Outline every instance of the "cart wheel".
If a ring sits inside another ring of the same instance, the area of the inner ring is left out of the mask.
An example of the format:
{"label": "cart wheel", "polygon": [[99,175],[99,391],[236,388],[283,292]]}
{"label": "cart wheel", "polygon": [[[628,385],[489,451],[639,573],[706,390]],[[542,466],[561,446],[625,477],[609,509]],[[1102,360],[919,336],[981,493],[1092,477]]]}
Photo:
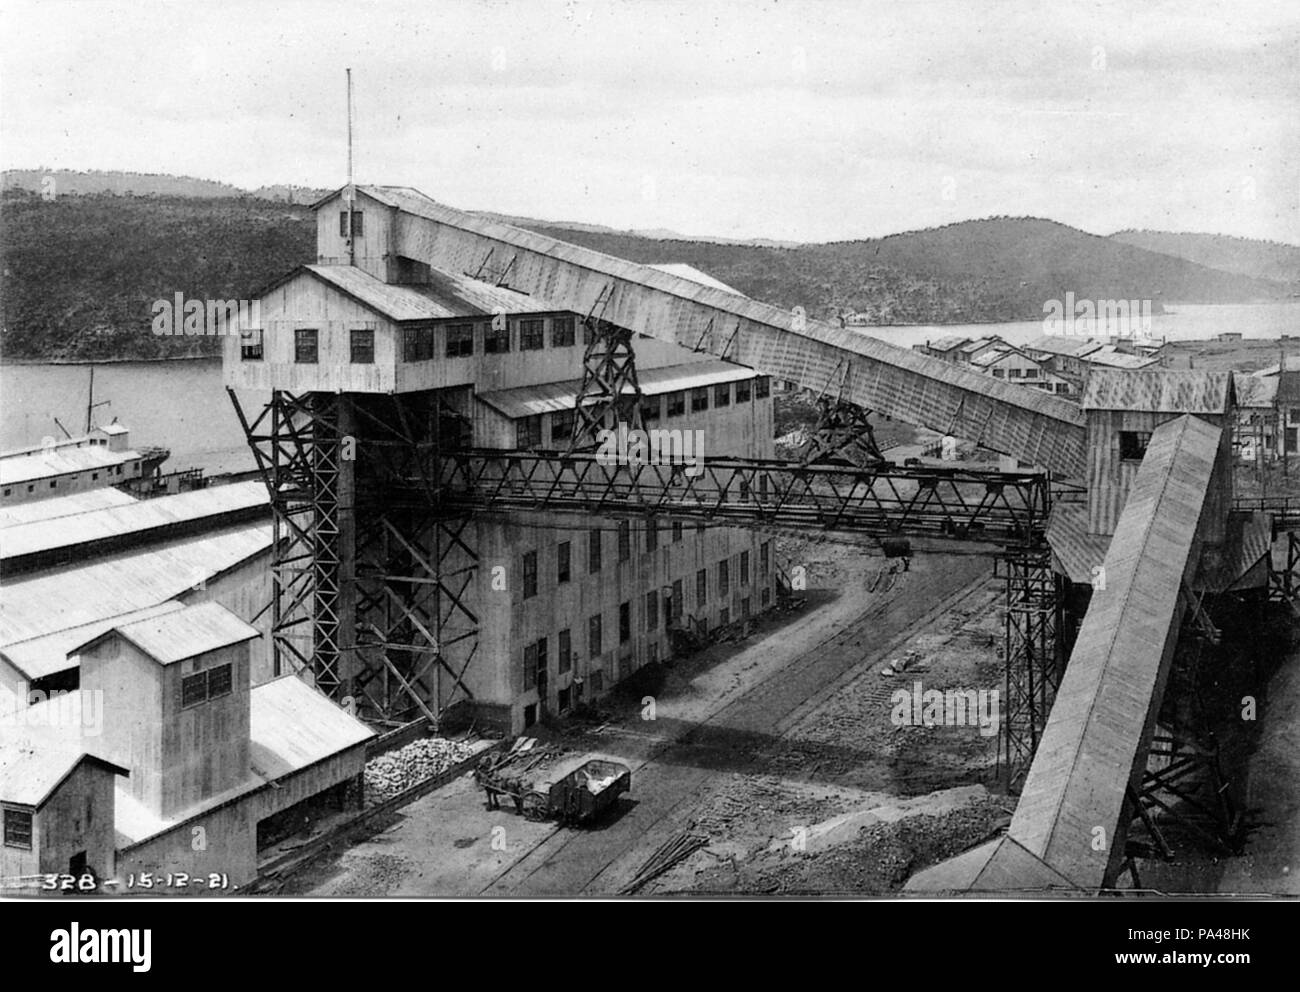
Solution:
{"label": "cart wheel", "polygon": [[526,818],[532,820],[545,820],[547,816],[547,800],[545,796],[535,792],[524,795],[522,803],[522,815]]}

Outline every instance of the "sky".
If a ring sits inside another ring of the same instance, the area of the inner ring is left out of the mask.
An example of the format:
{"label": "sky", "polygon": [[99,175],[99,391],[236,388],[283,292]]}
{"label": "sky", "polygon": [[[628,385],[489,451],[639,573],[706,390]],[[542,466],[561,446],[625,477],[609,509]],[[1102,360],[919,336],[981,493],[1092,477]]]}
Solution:
{"label": "sky", "polygon": [[354,70],[356,180],[412,186],[449,205],[531,217],[723,237],[818,241],[871,237],[992,215],[1045,216],[1101,235],[1126,228],[1214,232],[1300,244],[1300,4],[1293,0],[1058,2],[851,2],[503,0],[204,2],[0,1],[0,167],[110,169],[197,176],[251,188],[273,182],[332,188],[346,182],[346,66]]}

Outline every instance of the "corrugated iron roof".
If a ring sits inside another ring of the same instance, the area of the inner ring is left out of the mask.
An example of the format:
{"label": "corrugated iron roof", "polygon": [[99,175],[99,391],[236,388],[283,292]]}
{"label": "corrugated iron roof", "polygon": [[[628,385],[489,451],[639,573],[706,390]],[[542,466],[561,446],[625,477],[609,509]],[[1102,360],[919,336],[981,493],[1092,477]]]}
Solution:
{"label": "corrugated iron roof", "polygon": [[[350,265],[306,265],[299,272],[309,273],[383,316],[398,322],[480,317],[500,312],[515,314],[566,312],[566,308],[540,298],[472,278],[431,269],[429,285],[402,285],[386,283],[361,269]],[[263,291],[264,295],[284,280]]]}
{"label": "corrugated iron roof", "polygon": [[131,537],[138,544],[148,542],[150,532],[229,513],[269,506],[269,497],[264,483],[254,481],[212,487],[145,500],[128,499],[126,503],[13,526],[6,529],[0,548],[0,562],[110,538]]}
{"label": "corrugated iron roof", "polygon": [[89,761],[117,775],[129,775],[128,770],[87,751],[83,746],[76,726],[70,730],[60,725],[40,725],[25,710],[17,724],[0,720],[0,800],[36,808],[44,804],[61,783],[84,761]]}
{"label": "corrugated iron roof", "polygon": [[951,351],[969,342],[970,338],[959,336],[948,336],[931,341],[927,341],[924,347],[932,351],[945,352]]}
{"label": "corrugated iron roof", "polygon": [[82,653],[95,643],[115,635],[123,637],[161,665],[168,665],[260,637],[260,632],[217,602],[206,602],[174,611],[116,626],[73,649],[73,653]]}
{"label": "corrugated iron roof", "polygon": [[1170,413],[1221,414],[1228,409],[1234,381],[1230,372],[1151,370],[1126,371],[1094,369],[1086,376],[1081,404],[1082,409],[1127,410]]}
{"label": "corrugated iron roof", "polygon": [[681,263],[659,263],[650,265],[647,267],[695,281],[703,285],[722,290],[740,296],[746,295],[689,264]]}
{"label": "corrugated iron roof", "polygon": [[1159,359],[1155,357],[1132,354],[1120,351],[1116,346],[1106,345],[1101,348],[1091,352],[1085,356],[1084,360],[1090,364],[1106,367],[1125,369],[1140,369],[1158,365]]}
{"label": "corrugated iron roof", "polygon": [[0,651],[13,644],[161,604],[247,560],[268,551],[272,540],[271,523],[259,521],[123,553],[7,579],[0,600]]}
{"label": "corrugated iron roof", "polygon": [[288,675],[252,688],[251,696],[250,733],[250,758],[255,773],[269,780],[274,780],[323,760],[374,737],[374,732],[319,692],[294,675]]}
{"label": "corrugated iron roof", "polygon": [[1043,335],[1021,345],[1024,350],[1032,352],[1043,352],[1068,357],[1083,357],[1103,347],[1102,343],[1090,338],[1082,339],[1076,336],[1056,335]]}
{"label": "corrugated iron roof", "polygon": [[184,609],[184,604],[176,600],[169,601],[118,616],[107,617],[97,621],[6,646],[0,650],[0,656],[30,681],[42,678],[76,666],[67,656],[70,652],[116,626]]}
{"label": "corrugated iron roof", "polygon": [[[644,395],[654,396],[682,390],[757,378],[760,374],[752,369],[717,359],[656,368],[638,370],[638,382]],[[582,379],[564,381],[479,393],[475,397],[508,417],[514,419],[550,412],[574,410]]]}
{"label": "corrugated iron roof", "polygon": [[79,492],[21,503],[0,509],[0,531],[26,524],[72,516],[98,510],[129,505],[138,502],[137,497],[111,486],[105,486]]}
{"label": "corrugated iron roof", "polygon": [[84,445],[86,446],[39,449],[25,454],[13,454],[0,457],[0,486],[11,486],[48,478],[89,471],[93,472],[117,466],[129,461],[141,459],[142,455],[136,450],[111,451],[106,445]]}
{"label": "corrugated iron roof", "polygon": [[1272,408],[1277,398],[1279,379],[1275,376],[1262,376],[1240,372],[1233,372],[1233,381],[1238,406],[1244,408]]}

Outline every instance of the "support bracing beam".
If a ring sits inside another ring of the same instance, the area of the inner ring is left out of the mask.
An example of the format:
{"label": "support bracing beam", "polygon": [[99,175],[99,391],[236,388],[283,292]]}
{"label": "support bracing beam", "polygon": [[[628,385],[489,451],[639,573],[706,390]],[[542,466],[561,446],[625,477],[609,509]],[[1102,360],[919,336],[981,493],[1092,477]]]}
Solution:
{"label": "support bracing beam", "polygon": [[1004,579],[1004,696],[1000,729],[999,770],[1010,789],[1018,786],[1028,771],[1047,721],[1062,675],[1062,637],[1060,579],[1052,572],[1050,553],[1044,549],[1010,550],[995,558],[995,575]]}
{"label": "support bracing beam", "polygon": [[614,289],[612,283],[602,288],[584,322],[584,341],[583,378],[576,400],[576,410],[569,450],[582,450],[596,445],[598,431],[616,428],[622,423],[630,430],[642,428],[641,392],[637,376],[631,331],[602,319],[613,299]]}

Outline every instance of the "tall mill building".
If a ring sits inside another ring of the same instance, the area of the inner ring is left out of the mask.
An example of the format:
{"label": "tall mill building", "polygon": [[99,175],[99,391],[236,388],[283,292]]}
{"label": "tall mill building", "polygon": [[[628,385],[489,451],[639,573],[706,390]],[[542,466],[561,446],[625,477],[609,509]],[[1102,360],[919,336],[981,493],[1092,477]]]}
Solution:
{"label": "tall mill building", "polygon": [[[225,375],[277,506],[276,672],[299,671],[336,699],[353,699],[358,713],[376,721],[469,719],[510,733],[599,697],[643,666],[670,657],[678,629],[698,634],[758,613],[775,602],[776,564],[771,539],[762,533],[658,516],[629,519],[486,509],[456,513],[443,506],[450,452],[488,449],[518,452],[568,451],[579,407],[599,401],[591,387],[594,356],[619,334],[595,313],[581,314],[511,288],[508,260],[482,259],[469,272],[440,271],[421,261],[419,218],[410,208],[437,205],[412,189],[358,186],[350,212],[343,189],[316,204],[318,261],[281,277],[260,294],[261,326],[225,339]],[[698,432],[706,456],[773,457],[773,413],[769,379],[750,369],[669,343],[623,332],[623,350],[633,352],[642,424],[649,429]],[[630,390],[626,367],[613,391]]]}

